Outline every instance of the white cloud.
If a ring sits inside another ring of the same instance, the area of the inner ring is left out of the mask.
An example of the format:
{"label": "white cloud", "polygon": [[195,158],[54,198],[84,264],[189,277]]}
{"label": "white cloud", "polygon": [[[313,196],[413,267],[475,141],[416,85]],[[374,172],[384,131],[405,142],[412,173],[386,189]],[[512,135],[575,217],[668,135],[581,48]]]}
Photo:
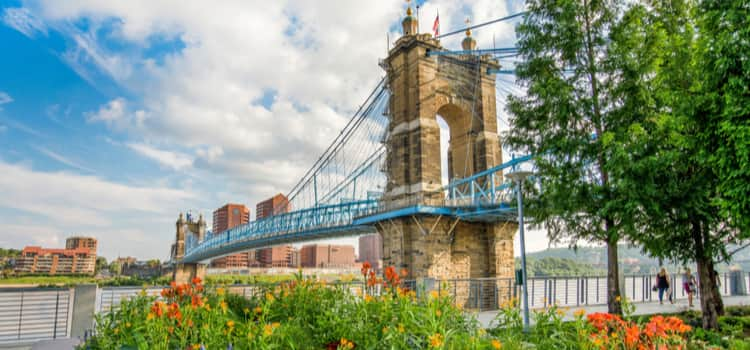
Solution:
{"label": "white cloud", "polygon": [[[84,234],[98,237],[102,243],[112,247],[103,253],[112,257],[118,249],[125,254],[142,257],[165,256],[174,237],[173,222],[178,212],[195,206],[198,198],[193,192],[164,187],[133,186],[112,182],[93,176],[83,176],[65,172],[40,172],[25,166],[0,161],[0,194],[0,228],[3,238],[24,232],[29,236],[14,238],[13,246],[28,244],[24,242],[49,242],[51,236],[57,237],[62,241],[66,235]],[[139,232],[149,238],[149,245],[132,239],[122,233],[121,226]],[[17,226],[26,226],[27,223],[35,229],[22,232]]]}
{"label": "white cloud", "polygon": [[191,166],[193,161],[189,156],[181,153],[162,150],[140,143],[130,143],[126,146],[144,156],[155,160],[162,165],[175,170],[182,170]]}
{"label": "white cloud", "polygon": [[0,110],[2,110],[2,105],[5,104],[12,102],[14,100],[8,94],[2,91],[0,91]]}
{"label": "white cloud", "polygon": [[143,110],[130,111],[127,102],[123,97],[118,97],[101,106],[97,112],[90,112],[85,115],[88,122],[102,122],[111,128],[120,131],[140,128],[144,125],[144,121],[148,118],[148,114]]}
{"label": "white cloud", "polygon": [[38,32],[47,36],[47,28],[43,21],[36,16],[27,8],[7,8],[3,11],[2,22],[8,26],[22,33],[28,37],[33,38]]}
{"label": "white cloud", "polygon": [[43,154],[57,161],[70,167],[90,173],[94,173],[94,170],[84,166],[66,157],[47,148],[43,147],[35,146],[34,148]]}

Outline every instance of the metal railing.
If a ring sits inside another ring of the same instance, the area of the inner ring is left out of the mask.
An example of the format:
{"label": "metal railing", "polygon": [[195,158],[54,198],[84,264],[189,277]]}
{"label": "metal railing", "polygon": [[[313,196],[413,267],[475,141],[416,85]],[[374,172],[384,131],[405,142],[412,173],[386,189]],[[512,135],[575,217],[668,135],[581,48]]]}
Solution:
{"label": "metal railing", "polygon": [[20,289],[0,289],[0,344],[9,344],[28,343],[40,340],[64,338],[70,334],[71,316],[73,293],[70,289],[40,289],[24,288]]}

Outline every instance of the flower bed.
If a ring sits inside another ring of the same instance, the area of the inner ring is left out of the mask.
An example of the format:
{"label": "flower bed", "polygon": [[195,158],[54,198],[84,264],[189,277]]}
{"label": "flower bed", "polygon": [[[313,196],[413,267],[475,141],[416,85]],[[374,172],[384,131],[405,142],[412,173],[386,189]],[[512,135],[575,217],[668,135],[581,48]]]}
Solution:
{"label": "flower bed", "polygon": [[[535,313],[535,325],[529,334],[522,333],[518,308],[510,301],[500,313],[498,319],[500,326],[487,332],[458,306],[453,305],[451,297],[434,292],[420,293],[400,288],[400,278],[393,268],[387,268],[384,281],[371,274],[367,267],[363,270],[367,283],[362,293],[352,293],[347,289],[303,278],[268,289],[264,295],[248,299],[228,293],[220,287],[208,291],[198,278],[185,285],[174,285],[162,291],[161,299],[143,294],[122,303],[118,311],[97,317],[96,336],[90,338],[81,348],[100,349],[427,349],[520,349],[535,345],[538,349],[680,349],[687,345],[686,335],[691,329],[677,318],[656,316],[643,325],[606,314],[578,315],[574,322],[562,322],[562,310],[555,307]],[[381,295],[373,295],[377,286],[383,286]]]}

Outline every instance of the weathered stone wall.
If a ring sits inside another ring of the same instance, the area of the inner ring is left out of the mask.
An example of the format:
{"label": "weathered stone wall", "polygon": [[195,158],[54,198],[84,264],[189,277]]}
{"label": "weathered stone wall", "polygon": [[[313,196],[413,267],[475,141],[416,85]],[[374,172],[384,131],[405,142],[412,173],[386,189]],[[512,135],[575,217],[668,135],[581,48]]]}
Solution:
{"label": "weathered stone wall", "polygon": [[[500,144],[497,132],[495,84],[495,76],[486,74],[487,68],[499,68],[497,62],[485,57],[427,57],[428,50],[441,50],[440,43],[427,34],[406,35],[398,40],[385,62],[388,86],[391,91],[389,136],[386,141],[388,182],[384,199],[392,207],[411,205],[442,205],[441,180],[440,129],[435,118],[439,113],[450,126],[449,178],[462,178],[502,163]],[[514,269],[513,248],[513,236],[517,228],[515,222],[488,223],[456,221],[456,218],[422,215],[379,222],[378,229],[383,238],[383,266],[394,266],[409,270],[409,279],[431,278],[443,280],[478,278],[512,278]],[[454,285],[458,303],[470,303],[471,293],[478,295],[476,287],[467,282]],[[478,288],[498,290],[491,282]]]}

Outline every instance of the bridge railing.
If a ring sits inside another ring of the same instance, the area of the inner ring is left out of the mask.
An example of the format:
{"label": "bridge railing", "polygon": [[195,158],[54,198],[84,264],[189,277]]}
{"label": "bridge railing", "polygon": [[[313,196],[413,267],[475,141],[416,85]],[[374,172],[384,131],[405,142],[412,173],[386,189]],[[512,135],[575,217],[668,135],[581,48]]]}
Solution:
{"label": "bridge railing", "polygon": [[260,239],[286,235],[291,233],[298,234],[307,231],[318,230],[329,227],[336,227],[350,225],[355,217],[367,215],[377,210],[378,204],[377,199],[368,199],[331,205],[327,205],[280,214],[254,221],[220,233],[211,235],[201,242],[191,241],[186,247],[185,259],[189,260],[192,255],[254,239]]}

